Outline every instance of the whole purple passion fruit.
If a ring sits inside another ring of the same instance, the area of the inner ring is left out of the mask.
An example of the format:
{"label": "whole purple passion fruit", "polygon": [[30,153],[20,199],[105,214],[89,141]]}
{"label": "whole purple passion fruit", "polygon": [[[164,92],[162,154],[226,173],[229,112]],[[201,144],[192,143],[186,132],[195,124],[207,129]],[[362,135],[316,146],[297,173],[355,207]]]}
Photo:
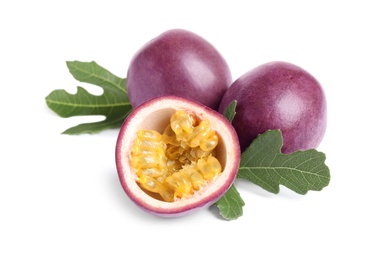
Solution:
{"label": "whole purple passion fruit", "polygon": [[324,92],[318,81],[304,69],[290,63],[277,61],[264,64],[244,74],[233,83],[224,95],[219,108],[219,112],[223,112],[229,103],[235,100],[237,101],[236,114],[233,120],[233,124],[238,135],[242,151],[246,149],[257,135],[262,133],[268,130],[277,129],[281,130],[283,137],[283,142],[282,153],[288,153],[315,148],[319,145],[325,133],[327,118],[326,100]]}
{"label": "whole purple passion fruit", "polygon": [[218,112],[194,101],[175,96],[164,96],[147,101],[132,111],[121,127],[116,146],[116,164],[119,177],[123,189],[133,202],[146,211],[162,216],[169,217],[178,216],[212,204],[220,198],[230,187],[236,176],[240,160],[240,148],[237,135],[231,124]]}
{"label": "whole purple passion fruit", "polygon": [[189,31],[178,29],[174,29],[163,33],[146,44],[133,56],[128,69],[127,78],[127,90],[131,105],[135,108],[144,102],[153,98],[165,95],[174,95],[194,100],[216,110],[225,92],[232,82],[231,72],[225,60],[221,55],[211,44],[201,37]]}

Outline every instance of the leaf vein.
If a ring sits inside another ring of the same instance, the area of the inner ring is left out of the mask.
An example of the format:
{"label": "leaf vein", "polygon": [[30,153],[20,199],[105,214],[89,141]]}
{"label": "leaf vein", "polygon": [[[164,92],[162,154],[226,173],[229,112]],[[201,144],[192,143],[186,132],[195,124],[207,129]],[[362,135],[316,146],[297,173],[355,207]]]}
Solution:
{"label": "leaf vein", "polygon": [[[87,75],[86,78],[85,78],[79,81],[86,82],[88,82],[90,78],[99,79],[115,87],[119,90],[125,93],[127,93],[126,88],[121,86],[116,83],[107,79],[107,78],[99,76],[99,75],[94,72],[89,73],[85,70],[81,69],[80,66],[71,65],[71,66],[85,75]],[[85,80],[86,79],[88,80]]]}

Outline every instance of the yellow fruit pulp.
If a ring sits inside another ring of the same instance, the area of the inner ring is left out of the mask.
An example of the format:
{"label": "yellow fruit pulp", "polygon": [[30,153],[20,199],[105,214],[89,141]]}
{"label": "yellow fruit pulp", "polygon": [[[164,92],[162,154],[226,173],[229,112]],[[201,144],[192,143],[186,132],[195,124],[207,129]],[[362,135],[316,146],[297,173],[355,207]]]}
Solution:
{"label": "yellow fruit pulp", "polygon": [[189,197],[206,185],[212,179],[222,171],[221,164],[215,156],[215,149],[218,143],[218,136],[216,132],[211,129],[210,123],[207,119],[201,120],[192,114],[182,110],[178,110],[170,117],[170,122],[167,126],[162,134],[154,130],[139,130],[133,144],[130,156],[130,162],[138,177],[138,182],[142,188],[150,193],[155,197],[160,198],[165,201],[170,202]]}

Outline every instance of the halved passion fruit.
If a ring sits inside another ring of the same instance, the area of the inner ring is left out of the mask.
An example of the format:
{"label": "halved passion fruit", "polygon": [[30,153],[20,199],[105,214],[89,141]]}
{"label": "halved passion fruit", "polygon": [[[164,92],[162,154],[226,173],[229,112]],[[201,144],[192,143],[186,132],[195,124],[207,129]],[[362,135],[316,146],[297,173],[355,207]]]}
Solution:
{"label": "halved passion fruit", "polygon": [[218,200],[231,186],[236,176],[240,159],[240,150],[238,138],[234,129],[224,116],[210,108],[190,100],[174,96],[163,96],[146,102],[138,107],[130,114],[121,127],[116,146],[116,162],[119,178],[123,188],[130,199],[146,211],[162,216],[178,216],[212,204]]}

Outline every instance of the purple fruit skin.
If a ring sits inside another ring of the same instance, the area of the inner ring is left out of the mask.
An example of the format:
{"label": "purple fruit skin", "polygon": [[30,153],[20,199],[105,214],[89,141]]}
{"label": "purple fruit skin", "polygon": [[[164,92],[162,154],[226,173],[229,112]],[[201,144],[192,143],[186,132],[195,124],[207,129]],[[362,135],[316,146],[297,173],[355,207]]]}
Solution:
{"label": "purple fruit skin", "polygon": [[223,113],[226,108],[231,101],[237,100],[236,114],[233,120],[233,125],[238,135],[242,152],[246,149],[257,135],[263,133],[268,130],[280,129],[283,137],[283,142],[282,153],[288,153],[315,148],[319,145],[325,133],[327,122],[327,111],[326,98],[323,89],[318,81],[304,69],[290,63],[279,61],[274,61],[262,65],[244,74],[233,83],[224,95],[219,108],[219,112]]}
{"label": "purple fruit skin", "polygon": [[194,100],[216,110],[225,92],[232,83],[232,78],[230,70],[225,60],[221,55],[211,44],[201,37],[189,31],[178,29],[173,29],[163,33],[146,44],[135,54],[130,63],[127,75],[127,85],[128,95],[132,106],[135,108],[141,104],[153,98],[165,95],[173,95]]}

